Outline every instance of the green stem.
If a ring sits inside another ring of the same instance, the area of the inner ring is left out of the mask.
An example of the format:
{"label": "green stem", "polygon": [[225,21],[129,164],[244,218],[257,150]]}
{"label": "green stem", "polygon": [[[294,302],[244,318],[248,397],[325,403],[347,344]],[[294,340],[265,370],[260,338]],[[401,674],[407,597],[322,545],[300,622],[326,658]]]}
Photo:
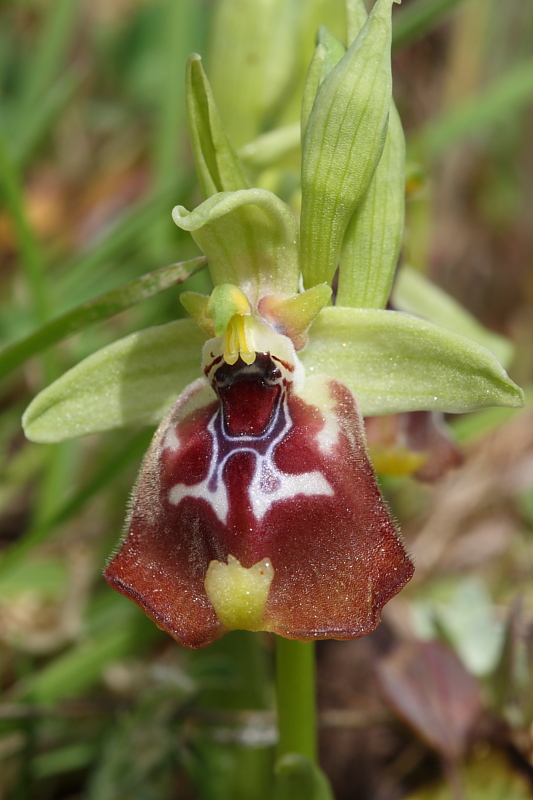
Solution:
{"label": "green stem", "polygon": [[276,637],[276,673],[277,707],[279,738],[277,750],[278,759],[288,753],[300,753],[316,764],[317,758],[317,739],[315,681],[315,656],[314,643],[302,642]]}

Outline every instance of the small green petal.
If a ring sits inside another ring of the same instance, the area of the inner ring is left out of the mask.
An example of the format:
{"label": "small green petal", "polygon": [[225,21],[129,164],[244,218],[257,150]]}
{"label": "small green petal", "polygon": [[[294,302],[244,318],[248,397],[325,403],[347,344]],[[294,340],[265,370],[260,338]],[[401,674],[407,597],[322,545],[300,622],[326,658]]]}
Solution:
{"label": "small green petal", "polygon": [[249,186],[243,167],[225,131],[216,106],[210,86],[202,66],[201,56],[194,54],[188,59],[186,74],[186,91],[187,113],[192,146],[198,179],[204,199],[219,192],[245,189]]}
{"label": "small green petal", "polygon": [[405,203],[405,141],[400,117],[392,102],[385,146],[379,163],[366,194],[350,220],[343,240],[340,262],[337,305],[365,308],[385,308],[389,298],[403,238]]}
{"label": "small green petal", "polygon": [[192,320],[179,320],[165,325],[149,328],[130,335],[98,351],[81,362],[44,390],[33,400],[23,416],[23,428],[28,439],[38,442],[55,442],[124,426],[156,424],[161,420],[170,406],[187,385],[201,376],[201,351],[207,337]]}
{"label": "small green petal", "polygon": [[332,290],[328,284],[319,284],[306,291],[287,298],[274,295],[263,297],[260,302],[258,309],[261,315],[271,323],[277,332],[290,337],[297,351],[303,348],[307,340],[307,331],[322,309],[331,300]]}
{"label": "small green petal", "polygon": [[215,335],[215,329],[213,319],[207,315],[210,297],[193,291],[181,292],[179,299],[184,308],[206,334],[212,339]]}
{"label": "small green petal", "polygon": [[355,393],[363,415],[370,416],[417,410],[436,410],[460,414],[490,405],[517,407],[523,406],[524,398],[522,390],[512,382],[491,352],[468,339],[410,315],[392,311],[330,307],[322,310],[310,331],[307,347],[299,355],[309,374],[338,378]]}
{"label": "small green petal", "polygon": [[377,0],[362,31],[341,60],[320,86],[308,123],[303,146],[302,175],[301,266],[305,287],[331,281],[337,267],[343,237],[350,218],[367,190],[382,153],[386,135],[392,88],[390,61],[391,23],[391,7],[394,0]]}
{"label": "small green petal", "polygon": [[173,218],[178,227],[191,232],[196,242],[208,259],[211,276],[215,285],[227,283],[239,286],[254,305],[263,294],[278,293],[294,294],[298,287],[298,233],[297,222],[290,208],[271,192],[259,188],[233,192],[224,192],[213,196],[191,212],[179,205],[173,209]]}
{"label": "small green petal", "polygon": [[507,339],[485,328],[465,309],[455,300],[443,290],[424,277],[419,271],[404,264],[399,272],[395,283],[392,297],[395,308],[427,319],[434,323],[474,341],[492,352],[504,367],[508,366],[512,359],[514,351],[513,344]]}

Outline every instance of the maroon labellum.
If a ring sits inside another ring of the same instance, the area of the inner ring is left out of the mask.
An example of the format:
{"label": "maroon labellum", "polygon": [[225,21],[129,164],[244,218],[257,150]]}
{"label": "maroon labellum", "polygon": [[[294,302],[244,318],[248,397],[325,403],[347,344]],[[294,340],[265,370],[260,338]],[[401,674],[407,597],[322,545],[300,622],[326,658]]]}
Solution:
{"label": "maroon labellum", "polygon": [[366,449],[363,425],[354,397],[341,382],[314,377],[303,381],[296,357],[282,358],[270,352],[257,352],[252,363],[227,363],[208,342],[204,357],[206,378],[193,383],[179,398],[157,430],[144,461],[134,495],[125,541],[106,569],[107,582],[139,604],[157,624],[185,646],[198,648],[209,644],[234,627],[270,631],[293,639],[354,638],[374,630],[383,606],[410,579],[413,569],[380,493]]}

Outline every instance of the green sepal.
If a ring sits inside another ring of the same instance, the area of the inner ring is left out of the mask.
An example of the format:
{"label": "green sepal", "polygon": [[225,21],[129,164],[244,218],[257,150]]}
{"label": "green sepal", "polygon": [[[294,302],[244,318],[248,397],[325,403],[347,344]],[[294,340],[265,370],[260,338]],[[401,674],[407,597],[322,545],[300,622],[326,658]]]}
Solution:
{"label": "green sepal", "polygon": [[304,87],[301,115],[301,135],[303,140],[306,132],[309,119],[319,87],[327,76],[342,58],[347,50],[344,46],[329,30],[326,26],[322,25],[319,29],[317,37],[317,45],[310,64]]}
{"label": "green sepal", "polygon": [[187,114],[192,147],[199,184],[204,199],[221,191],[232,191],[248,188],[249,184],[242,164],[227,135],[218,112],[208,80],[203,69],[201,57],[194,53],[188,59],[186,71],[186,94]]}
{"label": "green sepal", "polygon": [[364,25],[368,17],[368,14],[363,0],[346,0],[347,41],[349,46],[356,39]]}
{"label": "green sepal", "polygon": [[301,110],[301,138],[303,143],[306,132],[308,123],[318,90],[323,79],[324,66],[327,56],[326,46],[318,42],[312,57],[307,74],[303,92]]}
{"label": "green sepal", "polygon": [[275,164],[284,157],[298,149],[300,145],[300,123],[293,123],[276,128],[261,135],[240,149],[239,155],[243,162],[252,168],[259,170],[265,169]]}
{"label": "green sepal", "polygon": [[329,307],[322,310],[309,332],[307,346],[299,355],[309,375],[322,375],[341,380],[354,392],[364,416],[371,416],[417,410],[435,410],[453,413],[462,413],[488,406],[521,407],[524,401],[523,392],[508,376],[493,354],[473,341],[413,316],[400,312],[380,310]]}
{"label": "green sepal", "polygon": [[78,364],[37,395],[24,413],[22,422],[27,439],[38,442],[56,442],[124,426],[157,424],[187,385],[201,376],[201,350],[207,337],[193,320],[178,320],[165,325],[149,328],[130,335],[96,352]]}
{"label": "green sepal", "polygon": [[480,324],[477,319],[453,298],[418,271],[404,264],[399,271],[395,283],[392,296],[394,307],[401,311],[425,318],[438,325],[474,341],[491,351],[505,368],[513,359],[514,347],[511,341],[489,330]]}
{"label": "green sepal", "polygon": [[391,23],[391,7],[394,0],[377,0],[361,32],[344,56],[319,87],[309,120],[303,144],[302,171],[301,254],[301,268],[306,288],[324,282],[331,283],[338,261],[343,237],[350,218],[367,190],[382,153],[386,135],[392,88],[390,61]]}
{"label": "green sepal", "polygon": [[208,259],[211,276],[215,285],[229,283],[240,287],[254,306],[261,295],[275,293],[295,294],[298,287],[298,229],[296,220],[290,208],[271,192],[261,189],[251,189],[215,194],[190,213],[182,205],[174,208],[172,214],[175,223],[184,230],[189,231]]}
{"label": "green sepal", "polygon": [[399,114],[392,102],[384,150],[367,192],[350,220],[342,244],[336,305],[366,308],[385,308],[390,295],[403,238],[405,207],[405,140]]}
{"label": "green sepal", "polygon": [[265,296],[260,300],[258,308],[260,314],[272,324],[276,331],[289,337],[298,351],[305,346],[307,339],[307,331],[322,309],[330,300],[332,293],[331,287],[326,284],[319,284],[304,292],[287,298],[274,295]]}
{"label": "green sepal", "polygon": [[275,767],[275,778],[271,796],[273,800],[335,800],[327,778],[323,771],[308,758],[300,753],[288,753],[277,761]]}
{"label": "green sepal", "polygon": [[221,0],[215,4],[211,27],[212,35],[210,44],[209,71],[214,95],[227,131],[237,148],[256,138],[263,129],[265,118],[275,110],[291,84],[295,65],[295,20],[293,4],[284,0]]}
{"label": "green sepal", "polygon": [[215,335],[214,321],[207,313],[210,297],[193,291],[181,292],[179,299],[182,305],[187,312],[196,322],[205,333],[212,339]]}

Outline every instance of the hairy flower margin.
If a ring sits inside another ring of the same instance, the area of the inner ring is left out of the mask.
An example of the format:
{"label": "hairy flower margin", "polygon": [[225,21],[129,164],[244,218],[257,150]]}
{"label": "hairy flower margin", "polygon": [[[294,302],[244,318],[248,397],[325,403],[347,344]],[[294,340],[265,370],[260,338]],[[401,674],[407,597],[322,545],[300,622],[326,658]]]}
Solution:
{"label": "hairy flower margin", "polygon": [[[163,628],[186,647],[203,647],[232,629],[266,630],[299,640],[358,637],[376,628],[383,605],[410,579],[413,569],[379,491],[367,451],[362,417],[414,411],[463,412],[490,405],[521,406],[524,398],[490,349],[503,355],[502,341],[469,328],[470,338],[402,311],[387,310],[403,232],[405,147],[400,120],[392,100],[390,58],[392,0],[377,0],[368,18],[361,0],[348,0],[348,49],[325,28],[321,28],[303,92],[300,225],[289,206],[270,190],[249,186],[249,172],[228,137],[199,56],[192,56],[187,67],[187,105],[192,145],[204,202],[191,212],[179,205],[172,213],[177,226],[190,232],[207,258],[214,289],[210,297],[185,292],[181,300],[192,318],[138,332],[95,353],[38,395],[27,410],[23,421],[27,438],[47,443],[125,425],[160,423],[141,469],[122,545],[105,570],[109,583],[139,604]],[[259,161],[281,156],[293,147],[292,125],[241,149]],[[429,290],[406,271],[395,306],[417,312],[416,295]],[[337,272],[335,305],[331,305],[332,283]],[[459,312],[456,328],[467,328]]]}

